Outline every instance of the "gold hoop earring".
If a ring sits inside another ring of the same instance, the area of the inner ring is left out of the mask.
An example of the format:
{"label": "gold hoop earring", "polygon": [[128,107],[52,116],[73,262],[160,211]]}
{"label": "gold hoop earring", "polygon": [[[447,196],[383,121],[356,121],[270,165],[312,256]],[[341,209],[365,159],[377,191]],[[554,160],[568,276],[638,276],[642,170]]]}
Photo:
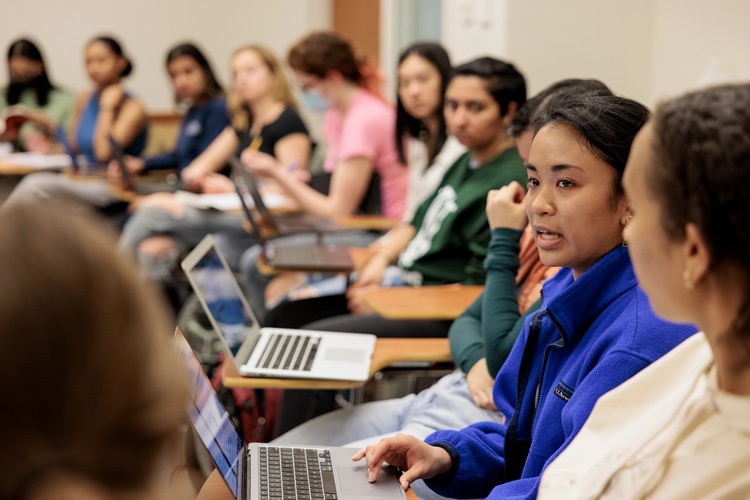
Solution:
{"label": "gold hoop earring", "polygon": [[690,272],[687,268],[682,272],[683,284],[686,290],[692,290],[694,287],[694,282]]}

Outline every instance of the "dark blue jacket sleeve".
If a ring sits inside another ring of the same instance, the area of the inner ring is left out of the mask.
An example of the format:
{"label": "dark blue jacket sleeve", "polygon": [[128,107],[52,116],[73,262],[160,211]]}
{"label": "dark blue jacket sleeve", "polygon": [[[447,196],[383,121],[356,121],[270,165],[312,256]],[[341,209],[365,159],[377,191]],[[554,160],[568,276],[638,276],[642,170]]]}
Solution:
{"label": "dark blue jacket sleeve", "polygon": [[[177,140],[177,144],[183,141],[194,141],[196,144],[184,145],[183,149],[187,151],[194,151],[196,156],[202,153],[230,123],[226,110],[224,99],[220,99],[208,105],[209,107],[203,115],[201,121],[201,133],[192,137],[185,135],[184,121],[180,131],[180,135]],[[190,158],[181,158],[175,150],[146,159],[145,164],[145,170],[176,169],[181,169],[187,166],[196,157]]]}
{"label": "dark blue jacket sleeve", "polygon": [[145,170],[152,170],[175,169],[178,167],[178,157],[175,151],[164,153],[156,156],[150,157],[145,160]]}

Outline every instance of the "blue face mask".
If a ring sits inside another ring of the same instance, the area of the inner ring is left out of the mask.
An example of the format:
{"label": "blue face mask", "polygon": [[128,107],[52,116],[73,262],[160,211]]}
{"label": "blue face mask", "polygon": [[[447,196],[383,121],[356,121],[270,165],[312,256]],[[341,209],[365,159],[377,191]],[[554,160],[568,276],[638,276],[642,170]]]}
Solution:
{"label": "blue face mask", "polygon": [[306,106],[312,110],[318,112],[323,112],[327,110],[331,107],[331,102],[318,91],[316,90],[303,90],[302,93],[302,99]]}

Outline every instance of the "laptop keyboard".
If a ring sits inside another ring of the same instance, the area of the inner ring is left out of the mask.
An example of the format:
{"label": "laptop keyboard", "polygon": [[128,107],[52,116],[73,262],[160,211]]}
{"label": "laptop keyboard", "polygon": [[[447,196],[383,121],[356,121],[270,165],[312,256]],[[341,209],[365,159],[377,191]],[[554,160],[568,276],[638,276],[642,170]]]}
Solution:
{"label": "laptop keyboard", "polygon": [[261,500],[337,500],[336,484],[333,471],[330,450],[319,449],[276,447],[259,447],[259,470],[260,496]]}
{"label": "laptop keyboard", "polygon": [[292,334],[275,333],[271,335],[262,355],[258,366],[262,368],[267,368],[297,371],[310,371],[316,355],[321,340],[320,336]]}

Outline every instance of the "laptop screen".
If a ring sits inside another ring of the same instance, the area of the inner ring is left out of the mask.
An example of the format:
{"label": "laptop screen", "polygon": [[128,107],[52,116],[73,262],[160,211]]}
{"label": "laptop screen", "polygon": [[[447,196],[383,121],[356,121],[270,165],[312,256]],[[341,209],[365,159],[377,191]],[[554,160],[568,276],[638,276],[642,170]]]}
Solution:
{"label": "laptop screen", "polygon": [[241,492],[243,487],[242,478],[242,456],[245,446],[218,397],[206,374],[182,333],[178,329],[175,338],[175,348],[183,360],[189,382],[190,400],[187,406],[187,413],[193,427],[208,450],[214,462],[236,498],[241,498]]}
{"label": "laptop screen", "polygon": [[[258,329],[254,327],[253,318],[245,307],[234,277],[221,260],[215,246],[211,245],[189,272],[195,292],[201,297],[213,318],[214,324],[225,341],[233,356],[237,355],[242,344],[252,335],[258,336]],[[258,338],[254,338],[252,344],[254,345]]]}

